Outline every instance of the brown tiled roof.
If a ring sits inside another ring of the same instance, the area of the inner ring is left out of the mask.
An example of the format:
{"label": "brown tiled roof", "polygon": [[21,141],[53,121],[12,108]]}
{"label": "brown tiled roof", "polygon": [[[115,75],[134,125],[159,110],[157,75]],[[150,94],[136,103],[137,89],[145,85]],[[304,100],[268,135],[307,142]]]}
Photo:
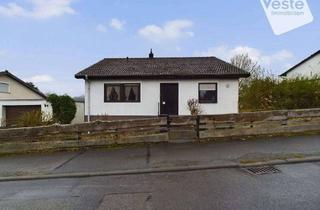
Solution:
{"label": "brown tiled roof", "polygon": [[215,57],[182,57],[180,58],[123,58],[116,58],[104,59],[76,74],[75,77],[79,79],[84,79],[87,77],[90,79],[117,79],[121,78],[128,79],[183,79],[210,78],[231,78],[250,77],[249,73]]}

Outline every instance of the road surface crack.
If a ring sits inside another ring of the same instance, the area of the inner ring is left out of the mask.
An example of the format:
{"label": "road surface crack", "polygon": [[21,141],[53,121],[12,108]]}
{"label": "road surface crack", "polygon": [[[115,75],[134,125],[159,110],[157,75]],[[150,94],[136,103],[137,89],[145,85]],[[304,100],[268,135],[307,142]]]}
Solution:
{"label": "road surface crack", "polygon": [[61,164],[52,170],[54,171],[61,168],[70,162],[84,153],[86,151],[82,151],[78,153],[73,156]]}

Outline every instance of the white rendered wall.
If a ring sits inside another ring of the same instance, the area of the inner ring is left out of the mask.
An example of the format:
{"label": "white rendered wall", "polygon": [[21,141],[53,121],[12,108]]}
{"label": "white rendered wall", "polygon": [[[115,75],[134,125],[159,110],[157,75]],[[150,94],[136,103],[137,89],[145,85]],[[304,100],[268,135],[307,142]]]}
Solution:
{"label": "white rendered wall", "polygon": [[305,77],[309,77],[309,78],[317,75],[320,76],[320,54],[318,54],[318,55],[310,59],[304,63],[300,65],[293,70],[287,74],[287,78]]}
{"label": "white rendered wall", "polygon": [[[218,104],[201,104],[203,112],[208,115],[215,114],[221,114],[238,113],[238,96],[239,88],[237,79],[222,79],[220,80],[191,80],[165,81],[145,80],[141,81],[137,80],[133,81],[100,81],[90,81],[90,88],[86,80],[86,99],[85,114],[88,115],[89,105],[90,107],[90,115],[93,116],[103,115],[118,116],[155,116],[159,114],[160,90],[160,83],[179,83],[179,115],[190,115],[187,105],[187,101],[193,98],[198,99],[198,83],[218,83]],[[104,83],[141,83],[141,103],[104,103]],[[90,104],[89,101],[89,88],[90,90]]]}
{"label": "white rendered wall", "polygon": [[83,123],[84,121],[85,113],[84,115],[85,103],[83,102],[76,102],[76,105],[77,109],[75,117],[72,121],[71,124],[76,124]]}
{"label": "white rendered wall", "polygon": [[6,113],[5,112],[5,106],[20,106],[37,105],[41,105],[41,111],[48,115],[52,115],[52,108],[50,103],[45,100],[0,100],[0,126],[2,126],[4,125]]}
{"label": "white rendered wall", "polygon": [[6,117],[6,110],[4,106],[0,105],[0,127],[1,127],[5,125]]}
{"label": "white rendered wall", "polygon": [[31,90],[15,80],[7,76],[0,76],[0,82],[7,83],[9,86],[9,92],[7,93],[1,93],[0,91],[0,100],[18,100],[16,99],[25,100],[35,100],[35,99],[39,100],[43,99],[43,97]]}

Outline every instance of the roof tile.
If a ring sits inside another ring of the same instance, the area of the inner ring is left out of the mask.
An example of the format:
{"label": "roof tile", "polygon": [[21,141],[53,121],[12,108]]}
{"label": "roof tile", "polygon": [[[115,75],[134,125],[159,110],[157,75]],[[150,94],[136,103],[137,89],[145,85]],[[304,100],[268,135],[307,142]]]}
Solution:
{"label": "roof tile", "polygon": [[128,58],[130,59],[122,58],[116,58],[104,59],[76,74],[76,78],[84,78],[87,76],[93,78],[120,78],[124,77],[128,78],[132,77],[141,78],[151,78],[184,77],[238,77],[247,77],[251,74],[247,72],[221,60],[214,57],[183,57],[179,58]]}

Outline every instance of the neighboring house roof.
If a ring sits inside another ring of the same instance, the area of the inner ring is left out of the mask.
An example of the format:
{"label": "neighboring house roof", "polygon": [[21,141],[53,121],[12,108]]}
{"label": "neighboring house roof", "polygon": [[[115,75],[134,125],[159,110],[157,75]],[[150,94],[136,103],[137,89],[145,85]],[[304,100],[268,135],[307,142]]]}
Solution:
{"label": "neighboring house roof", "polygon": [[215,57],[191,57],[169,58],[153,58],[153,56],[149,58],[114,58],[104,59],[80,72],[74,76],[79,79],[102,79],[185,79],[220,78],[231,78],[250,77],[249,73]]}
{"label": "neighboring house roof", "polygon": [[73,98],[75,102],[80,103],[84,103],[85,101],[85,97],[83,96],[78,96],[80,97],[75,97]]}
{"label": "neighboring house roof", "polygon": [[289,73],[299,66],[311,59],[319,54],[320,54],[320,50],[316,52],[303,60],[294,66],[292,67],[288,70],[279,76],[287,76],[288,72]]}
{"label": "neighboring house roof", "polygon": [[25,82],[9,72],[9,71],[5,70],[7,71],[0,71],[0,76],[7,76],[12,79],[24,86],[30,90],[34,92],[39,95],[45,99],[47,99],[47,96],[43,93],[37,89],[30,85]]}

